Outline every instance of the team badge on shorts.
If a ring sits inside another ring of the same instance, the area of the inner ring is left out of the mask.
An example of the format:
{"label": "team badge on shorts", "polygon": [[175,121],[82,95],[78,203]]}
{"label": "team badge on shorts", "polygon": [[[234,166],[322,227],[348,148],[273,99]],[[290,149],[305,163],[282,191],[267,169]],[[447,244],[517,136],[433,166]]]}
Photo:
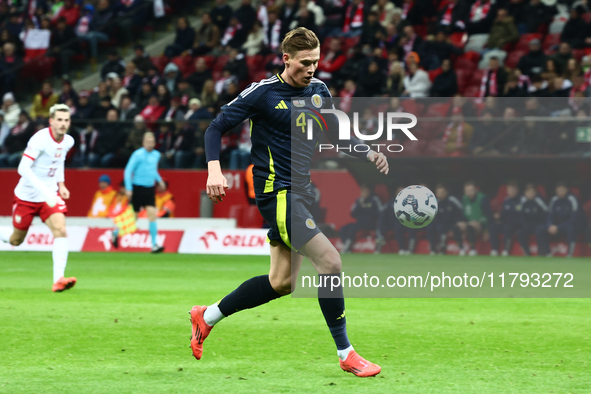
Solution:
{"label": "team badge on shorts", "polygon": [[316,226],[315,222],[311,219],[307,219],[305,223],[306,225],[309,229],[313,229],[317,227]]}
{"label": "team badge on shorts", "polygon": [[15,222],[17,223],[21,223],[22,219],[23,218],[19,215],[15,215]]}
{"label": "team badge on shorts", "polygon": [[316,94],[315,94],[311,97],[311,101],[313,105],[317,108],[321,108],[322,106],[322,99],[320,95]]}

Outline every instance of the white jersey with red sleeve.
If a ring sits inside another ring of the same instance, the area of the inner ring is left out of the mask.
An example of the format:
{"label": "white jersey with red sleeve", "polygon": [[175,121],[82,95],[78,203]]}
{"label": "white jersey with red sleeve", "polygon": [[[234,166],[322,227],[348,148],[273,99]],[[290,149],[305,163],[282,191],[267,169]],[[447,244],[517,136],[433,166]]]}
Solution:
{"label": "white jersey with red sleeve", "polygon": [[[74,140],[72,136],[66,134],[60,143],[54,139],[51,128],[45,128],[40,130],[31,137],[24,152],[23,156],[35,161],[31,168],[36,177],[51,191],[58,192],[58,182],[64,182],[64,165],[67,153],[74,146]],[[19,182],[14,191],[16,197],[23,201],[34,202],[44,202],[45,198],[29,181],[22,177]]]}

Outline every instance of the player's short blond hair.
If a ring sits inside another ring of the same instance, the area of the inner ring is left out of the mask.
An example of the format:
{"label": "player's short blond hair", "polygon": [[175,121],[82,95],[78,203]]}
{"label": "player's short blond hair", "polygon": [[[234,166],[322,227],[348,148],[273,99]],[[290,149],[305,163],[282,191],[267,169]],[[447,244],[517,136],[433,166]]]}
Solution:
{"label": "player's short blond hair", "polygon": [[54,118],[56,112],[66,112],[70,113],[70,108],[68,105],[64,104],[56,104],[52,106],[49,111],[49,114],[51,118]]}
{"label": "player's short blond hair", "polygon": [[143,141],[146,137],[150,137],[150,136],[155,139],[155,134],[151,131],[147,131],[143,134],[142,139]]}
{"label": "player's short blond hair", "polygon": [[307,50],[312,50],[317,48],[320,46],[320,42],[318,38],[314,32],[304,27],[299,27],[288,32],[282,42],[282,51],[290,55],[290,56],[294,56],[298,51]]}

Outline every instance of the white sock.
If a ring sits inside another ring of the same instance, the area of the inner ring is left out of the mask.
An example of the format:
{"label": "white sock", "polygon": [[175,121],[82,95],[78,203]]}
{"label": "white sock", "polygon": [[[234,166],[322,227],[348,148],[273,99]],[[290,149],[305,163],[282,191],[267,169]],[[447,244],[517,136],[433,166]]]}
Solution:
{"label": "white sock", "polygon": [[67,262],[68,252],[68,245],[67,238],[63,237],[54,239],[52,257],[53,255],[53,278],[54,284],[59,279],[64,276]]}
{"label": "white sock", "polygon": [[206,323],[210,326],[213,326],[225,317],[221,312],[217,303],[214,304],[210,306],[208,306],[204,313],[204,319]]}
{"label": "white sock", "polygon": [[337,350],[338,358],[339,356],[340,360],[345,361],[348,356],[349,353],[354,350],[353,346],[352,345],[347,348],[342,350]]}
{"label": "white sock", "polygon": [[10,236],[12,235],[13,231],[12,229],[8,228],[0,228],[0,241],[2,242],[9,243],[10,241]]}

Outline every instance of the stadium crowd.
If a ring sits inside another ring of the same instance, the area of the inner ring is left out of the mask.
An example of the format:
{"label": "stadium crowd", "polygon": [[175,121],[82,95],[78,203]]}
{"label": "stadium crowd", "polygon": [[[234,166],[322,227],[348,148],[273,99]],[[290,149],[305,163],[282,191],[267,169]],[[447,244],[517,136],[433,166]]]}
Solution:
{"label": "stadium crowd", "polygon": [[464,195],[460,198],[453,196],[445,184],[437,184],[434,188],[439,207],[438,212],[433,222],[423,230],[411,229],[402,225],[397,219],[393,208],[395,197],[402,188],[389,190],[392,197],[386,203],[367,186],[361,186],[360,196],[351,208],[351,215],[356,221],[340,228],[340,236],[345,253],[351,251],[357,238],[371,234],[376,236],[376,253],[380,253],[388,239],[395,238],[400,255],[415,253],[418,237],[425,237],[429,241],[430,254],[446,254],[448,250],[447,240],[450,235],[458,246],[460,255],[477,256],[477,240],[490,241],[490,256],[511,255],[514,239],[518,242],[523,255],[531,255],[530,239],[535,239],[537,255],[551,256],[550,242],[563,238],[568,244],[567,256],[572,257],[577,243],[586,237],[587,242],[591,243],[591,200],[582,205],[578,189],[568,187],[566,183],[560,182],[556,185],[553,196],[547,195],[543,187],[527,183],[521,191],[517,182],[509,182],[500,188],[497,195],[490,198],[480,191],[474,182],[469,181],[464,184]]}
{"label": "stadium crowd", "polygon": [[[216,0],[214,8],[202,14],[199,27],[194,29],[185,17],[178,17],[175,40],[159,57],[146,52],[144,46],[136,41],[133,60],[125,63],[115,48],[111,48],[100,72],[102,80],[93,90],[75,92],[69,79],[64,79],[60,95],[46,82],[34,99],[33,108],[27,114],[13,98],[14,74],[3,74],[3,103],[0,133],[0,166],[15,166],[29,136],[45,122],[48,108],[57,101],[72,107],[76,145],[68,162],[69,166],[123,167],[132,151],[141,145],[141,134],[148,129],[157,134],[157,148],[163,153],[162,168],[204,168],[203,134],[210,120],[251,81],[257,81],[283,70],[279,44],[285,32],[297,26],[309,27],[321,37],[322,51],[316,76],[326,82],[343,111],[349,112],[352,97],[395,97],[390,106],[412,111],[418,116],[448,118],[445,122],[423,127],[419,143],[404,143],[405,155],[584,155],[590,152],[589,144],[576,142],[577,127],[588,126],[591,67],[591,15],[583,2],[544,0],[514,0],[510,1],[470,0],[302,0],[264,1],[244,0],[234,9],[223,0]],[[25,47],[30,35],[42,37],[43,26],[53,30],[45,54],[56,58],[63,72],[76,49],[60,42],[84,43],[92,58],[96,52],[96,43],[105,39],[100,28],[105,18],[115,32],[134,32],[126,24],[136,27],[137,12],[126,19],[127,5],[136,8],[141,1],[102,0],[81,5],[68,0],[46,11],[40,3],[30,19],[19,20],[6,10],[1,37],[6,37],[0,68],[5,70],[32,52]],[[250,144],[247,123],[224,135],[222,160],[229,169],[247,167]],[[564,119],[564,128],[539,122],[515,122],[525,116],[545,116],[549,114]],[[79,40],[54,42],[61,27]],[[510,133],[516,136],[511,144],[504,137]],[[126,42],[136,40],[133,35],[120,38]],[[480,98],[468,101],[461,96]]]}

